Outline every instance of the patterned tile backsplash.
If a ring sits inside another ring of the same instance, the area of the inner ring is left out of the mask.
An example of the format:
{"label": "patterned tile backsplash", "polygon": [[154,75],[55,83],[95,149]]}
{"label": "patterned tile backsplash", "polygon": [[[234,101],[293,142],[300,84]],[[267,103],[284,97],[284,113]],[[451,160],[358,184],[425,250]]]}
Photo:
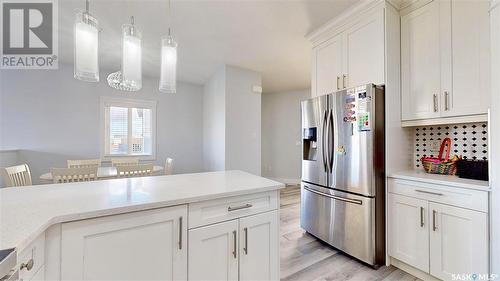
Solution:
{"label": "patterned tile backsplash", "polygon": [[421,168],[420,158],[428,156],[438,157],[441,141],[448,136],[452,142],[452,148],[450,156],[457,155],[461,156],[465,159],[483,160],[487,160],[488,154],[488,128],[487,123],[470,123],[466,124],[440,125],[433,126],[419,127],[413,128],[414,153],[414,162],[416,168]]}

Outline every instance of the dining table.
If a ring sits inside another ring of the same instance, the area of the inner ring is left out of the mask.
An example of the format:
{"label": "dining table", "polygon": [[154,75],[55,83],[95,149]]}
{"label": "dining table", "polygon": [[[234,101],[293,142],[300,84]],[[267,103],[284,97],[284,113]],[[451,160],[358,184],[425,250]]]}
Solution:
{"label": "dining table", "polygon": [[[100,166],[102,167],[98,167],[97,174],[97,178],[100,180],[115,178],[117,175],[117,171],[116,167],[110,166]],[[47,184],[52,183],[53,183],[53,179],[52,174],[49,172],[41,175],[40,178],[41,183]],[[155,165],[154,167],[153,165],[153,175],[159,175],[164,171],[164,167],[162,166]]]}

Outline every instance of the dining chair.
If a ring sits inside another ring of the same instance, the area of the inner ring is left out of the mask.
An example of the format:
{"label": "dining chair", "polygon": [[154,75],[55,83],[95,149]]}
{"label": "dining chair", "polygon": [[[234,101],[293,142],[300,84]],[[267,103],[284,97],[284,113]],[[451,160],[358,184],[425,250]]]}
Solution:
{"label": "dining chair", "polygon": [[153,164],[138,164],[138,165],[116,166],[117,170],[117,178],[134,177],[151,176],[153,173]]}
{"label": "dining chair", "polygon": [[175,161],[171,158],[166,158],[164,172],[165,175],[172,175],[173,171],[173,161]]}
{"label": "dining chair", "polygon": [[7,187],[11,187],[26,186],[32,185],[32,181],[30,167],[26,164],[8,167],[1,169],[4,180]]}
{"label": "dining chair", "polygon": [[138,165],[139,165],[139,158],[136,158],[129,157],[125,158],[113,158],[111,159],[111,163],[113,167],[123,166]]}
{"label": "dining chair", "polygon": [[100,167],[101,165],[101,159],[87,159],[85,160],[67,160],[67,167],[70,168],[76,168],[95,167]]}
{"label": "dining chair", "polygon": [[78,168],[52,168],[51,170],[53,181],[53,183],[63,183],[76,182],[93,181],[97,180],[97,173],[98,167],[80,167]]}

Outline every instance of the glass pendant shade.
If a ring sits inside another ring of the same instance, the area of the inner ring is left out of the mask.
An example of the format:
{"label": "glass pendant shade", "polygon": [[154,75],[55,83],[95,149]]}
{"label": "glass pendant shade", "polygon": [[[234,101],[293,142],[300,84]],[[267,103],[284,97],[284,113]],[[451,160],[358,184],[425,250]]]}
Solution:
{"label": "glass pendant shade", "polygon": [[141,33],[134,24],[125,24],[122,28],[122,66],[120,71],[113,73],[108,76],[108,84],[112,87],[124,91],[139,91],[142,87],[142,48],[141,43],[142,35]]}
{"label": "glass pendant shade", "polygon": [[162,45],[161,52],[161,68],[160,81],[159,88],[160,92],[167,93],[176,93],[176,81],[177,59],[177,43],[173,40],[172,36],[168,35],[163,37],[161,41]]}
{"label": "glass pendant shade", "polygon": [[74,77],[77,79],[90,82],[99,82],[99,70],[98,49],[99,39],[98,41],[99,34],[98,21],[87,12],[81,12],[76,14],[76,19],[74,25]]}

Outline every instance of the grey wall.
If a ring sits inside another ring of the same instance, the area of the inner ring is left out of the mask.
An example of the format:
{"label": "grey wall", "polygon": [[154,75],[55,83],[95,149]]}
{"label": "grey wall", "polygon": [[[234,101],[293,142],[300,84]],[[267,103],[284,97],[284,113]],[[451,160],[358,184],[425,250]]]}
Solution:
{"label": "grey wall", "polygon": [[35,183],[41,174],[48,171],[50,167],[64,167],[66,159],[100,158],[100,152],[100,108],[100,96],[121,97],[157,101],[157,155],[155,163],[163,165],[166,157],[174,158],[174,173],[198,172],[203,170],[202,137],[202,87],[192,84],[178,83],[176,94],[159,94],[157,79],[144,78],[142,91],[130,93],[117,91],[109,87],[105,80],[105,73],[101,74],[101,83],[86,83],[74,79],[72,66],[60,65],[59,70],[49,71],[1,71],[2,82],[0,86],[0,149],[11,148],[19,149],[19,161],[26,162],[31,166]]}
{"label": "grey wall", "polygon": [[226,66],[226,170],[232,170],[236,169],[246,171],[256,175],[261,175],[261,94],[253,92],[252,86],[261,86],[262,82],[261,74],[254,71],[244,69],[231,66]]}
{"label": "grey wall", "polygon": [[252,86],[261,86],[261,75],[253,71],[225,65],[216,72],[205,85],[203,102],[204,114],[203,128],[204,142],[204,166],[207,171],[228,170],[241,170],[260,175],[261,171],[261,121],[261,95],[252,91]]}
{"label": "grey wall", "polygon": [[216,171],[225,170],[225,87],[225,67],[221,67],[210,79],[205,85],[203,91],[203,151],[204,169],[207,171]]}
{"label": "grey wall", "polygon": [[300,101],[310,98],[310,89],[266,94],[262,94],[262,175],[271,178],[287,183],[296,183],[300,182],[301,172],[301,124]]}

